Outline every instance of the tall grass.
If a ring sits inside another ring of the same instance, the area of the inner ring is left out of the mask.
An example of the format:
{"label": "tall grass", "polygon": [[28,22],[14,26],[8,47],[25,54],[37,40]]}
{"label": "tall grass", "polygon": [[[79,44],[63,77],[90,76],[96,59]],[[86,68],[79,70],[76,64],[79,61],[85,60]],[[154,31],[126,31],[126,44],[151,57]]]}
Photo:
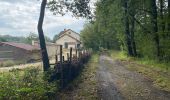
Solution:
{"label": "tall grass", "polygon": [[165,71],[170,71],[170,62],[162,62],[154,59],[146,58],[147,57],[143,58],[133,57],[128,57],[126,52],[122,51],[117,51],[111,50],[113,51],[109,51],[112,58],[115,59],[124,60],[129,61],[133,61],[139,64],[146,65],[147,65],[150,67],[160,68],[158,69]]}
{"label": "tall grass", "polygon": [[25,63],[22,61],[18,61],[8,60],[6,61],[0,62],[0,67],[7,67],[17,65]]}

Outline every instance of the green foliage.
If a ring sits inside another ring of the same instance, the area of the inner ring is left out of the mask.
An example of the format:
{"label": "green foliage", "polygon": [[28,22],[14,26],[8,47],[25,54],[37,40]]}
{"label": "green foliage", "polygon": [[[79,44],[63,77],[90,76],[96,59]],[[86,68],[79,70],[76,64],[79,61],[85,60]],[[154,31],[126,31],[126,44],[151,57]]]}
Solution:
{"label": "green foliage", "polygon": [[[89,48],[93,48],[95,50],[99,50],[99,48],[114,49],[119,49],[123,51],[128,55],[143,58],[150,59],[163,62],[169,62],[170,60],[170,34],[169,36],[170,29],[168,29],[169,18],[168,15],[170,15],[170,11],[168,11],[168,5],[165,5],[169,2],[162,0],[163,7],[161,12],[160,0],[159,3],[158,1],[156,7],[157,11],[156,13],[154,2],[156,1],[152,0],[141,0],[143,1],[135,0],[100,0],[96,2],[95,17],[92,23],[89,23],[85,25],[83,30],[81,33],[81,38],[83,42],[85,47]],[[132,47],[132,53],[134,53],[134,54],[130,55],[129,48],[131,49]],[[126,2],[128,7],[125,6]],[[157,12],[157,16],[155,16],[156,14]],[[137,53],[135,54],[135,50]]]}
{"label": "green foliage", "polygon": [[53,42],[55,43],[58,38],[58,34],[56,34],[53,38]]}
{"label": "green foliage", "polygon": [[[32,44],[32,40],[39,41],[39,38],[37,34],[30,32],[32,33],[28,33],[30,34],[26,37],[18,37],[7,35],[0,35],[0,42],[17,42],[21,43]],[[47,42],[52,42],[52,41],[49,37],[45,36],[46,43]]]}
{"label": "green foliage", "polygon": [[26,41],[25,42],[26,38],[24,37],[18,37],[7,35],[0,35],[0,42],[21,42],[25,43]]}
{"label": "green foliage", "polygon": [[1,86],[0,87],[0,99],[6,99],[11,100],[15,99],[26,100],[24,99],[30,100],[34,99],[38,100],[42,99],[46,99],[50,98],[54,95],[57,90],[57,88],[56,83],[50,83],[45,80],[44,81],[44,76],[42,72],[38,69],[27,69],[23,71],[15,70],[11,71],[13,72],[5,73],[1,73],[0,76],[0,82]]}
{"label": "green foliage", "polygon": [[[28,44],[32,44],[33,39],[35,41],[39,41],[39,36],[38,35],[34,33],[30,33],[26,38],[26,40]],[[45,36],[46,43],[47,42],[52,42],[52,41],[49,37]]]}
{"label": "green foliage", "polygon": [[8,41],[0,36],[0,42],[6,42]]}
{"label": "green foliage", "polygon": [[91,10],[89,7],[90,0],[70,0],[72,1],[68,0],[63,0],[65,1],[59,0],[52,0],[48,1],[47,7],[51,10],[49,11],[52,11],[54,15],[59,14],[63,16],[64,15],[68,12],[70,12],[74,15],[72,16],[79,17],[83,17],[91,19],[92,18],[91,14],[92,15],[90,10]]}
{"label": "green foliage", "polygon": [[34,41],[38,41],[39,40],[38,35],[34,33],[30,33],[26,38],[26,42],[29,44],[32,44],[33,39]]}

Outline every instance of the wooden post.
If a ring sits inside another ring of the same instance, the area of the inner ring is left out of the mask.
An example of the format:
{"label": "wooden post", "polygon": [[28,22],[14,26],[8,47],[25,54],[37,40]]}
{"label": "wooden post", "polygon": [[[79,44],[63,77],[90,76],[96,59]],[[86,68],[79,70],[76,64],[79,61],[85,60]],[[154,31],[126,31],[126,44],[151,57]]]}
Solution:
{"label": "wooden post", "polygon": [[69,62],[69,53],[67,53],[67,59]]}
{"label": "wooden post", "polygon": [[70,48],[70,64],[72,60],[72,48]]}
{"label": "wooden post", "polygon": [[62,45],[60,45],[60,62],[62,65]]}
{"label": "wooden post", "polygon": [[55,61],[56,65],[58,61],[58,55],[56,53],[55,57],[56,63]]}
{"label": "wooden post", "polygon": [[78,52],[76,48],[76,61],[78,57],[77,56],[77,52]]}
{"label": "wooden post", "polygon": [[68,80],[70,81],[72,78],[72,67],[71,69],[72,65],[71,66],[72,58],[72,48],[70,48],[70,52],[69,65],[69,69]]}
{"label": "wooden post", "polygon": [[62,89],[64,86],[63,76],[63,72],[62,61],[63,63],[62,58],[62,45],[60,45],[60,63],[61,71],[61,75],[60,84]]}
{"label": "wooden post", "polygon": [[64,55],[63,58],[63,63],[65,59],[64,60]]}
{"label": "wooden post", "polygon": [[81,55],[82,53],[81,52],[83,51],[79,51],[79,59],[81,59]]}

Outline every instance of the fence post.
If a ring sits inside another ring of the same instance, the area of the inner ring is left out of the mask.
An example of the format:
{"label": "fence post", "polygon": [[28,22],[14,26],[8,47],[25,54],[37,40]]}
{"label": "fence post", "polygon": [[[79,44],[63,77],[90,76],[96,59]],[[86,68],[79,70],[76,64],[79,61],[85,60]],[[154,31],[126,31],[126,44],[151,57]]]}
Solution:
{"label": "fence post", "polygon": [[56,65],[58,61],[58,55],[56,53],[55,57],[56,63],[55,61]]}
{"label": "fence post", "polygon": [[60,45],[60,62],[62,65],[62,45]]}
{"label": "fence post", "polygon": [[69,53],[67,53],[67,61],[69,61]]}
{"label": "fence post", "polygon": [[78,57],[77,56],[77,52],[78,52],[76,48],[76,61]]}
{"label": "fence post", "polygon": [[72,61],[72,48],[70,48],[70,64]]}
{"label": "fence post", "polygon": [[69,61],[69,67],[68,80],[71,81],[72,77],[72,63],[71,65],[72,59],[72,48],[70,48],[70,54],[69,58],[70,56]]}
{"label": "fence post", "polygon": [[82,53],[81,52],[83,51],[79,51],[79,61],[81,59],[81,55]]}
{"label": "fence post", "polygon": [[63,58],[63,63],[65,59],[64,60],[64,55]]}
{"label": "fence post", "polygon": [[61,88],[65,87],[62,85],[64,85],[63,78],[63,72],[62,61],[63,63],[62,58],[62,45],[60,45],[60,63],[61,73],[61,77],[60,82]]}

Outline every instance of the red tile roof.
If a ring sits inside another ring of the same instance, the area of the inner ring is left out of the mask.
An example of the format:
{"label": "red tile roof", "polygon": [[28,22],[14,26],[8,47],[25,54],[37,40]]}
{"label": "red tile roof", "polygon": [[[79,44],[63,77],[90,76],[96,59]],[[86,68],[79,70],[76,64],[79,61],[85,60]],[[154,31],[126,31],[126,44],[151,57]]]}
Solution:
{"label": "red tile roof", "polygon": [[31,45],[22,43],[8,42],[0,42],[2,44],[4,44],[12,46],[26,50],[31,51],[36,50],[40,50],[40,48],[36,46]]}

